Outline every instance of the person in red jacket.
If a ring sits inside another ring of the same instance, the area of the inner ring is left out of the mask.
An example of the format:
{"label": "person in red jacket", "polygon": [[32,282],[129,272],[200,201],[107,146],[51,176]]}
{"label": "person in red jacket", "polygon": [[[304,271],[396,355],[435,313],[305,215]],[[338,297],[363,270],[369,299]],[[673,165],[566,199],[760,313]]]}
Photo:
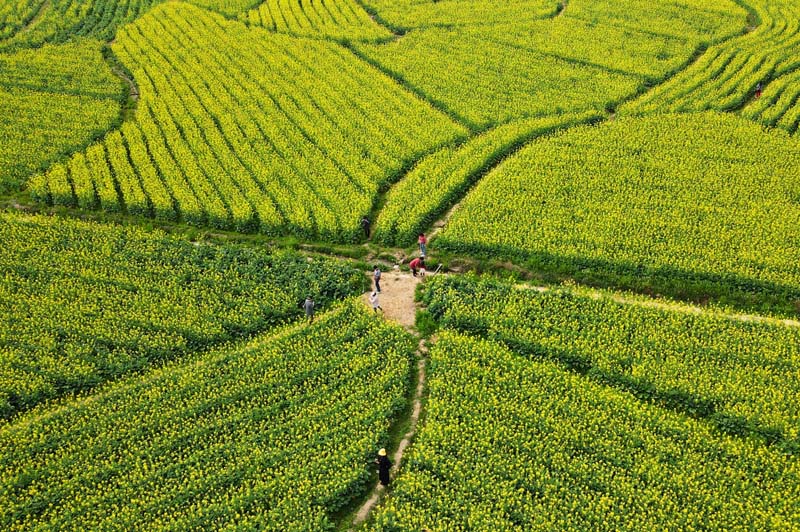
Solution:
{"label": "person in red jacket", "polygon": [[427,239],[424,233],[420,233],[418,237],[418,243],[421,257],[425,257],[426,255],[426,251]]}
{"label": "person in red jacket", "polygon": [[424,269],[426,268],[425,264],[424,259],[420,258],[416,258],[410,262],[409,265],[410,268],[414,277],[417,277],[418,271],[422,270],[421,275],[424,275]]}

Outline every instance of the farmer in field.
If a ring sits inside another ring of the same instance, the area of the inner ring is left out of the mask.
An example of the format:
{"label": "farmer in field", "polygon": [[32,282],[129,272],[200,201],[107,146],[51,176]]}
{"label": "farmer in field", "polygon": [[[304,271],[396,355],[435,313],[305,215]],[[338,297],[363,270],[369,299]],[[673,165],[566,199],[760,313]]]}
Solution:
{"label": "farmer in field", "polygon": [[389,471],[392,465],[391,461],[388,459],[386,451],[383,447],[378,453],[378,457],[375,461],[376,464],[378,464],[379,478],[381,485],[388,486],[390,481],[390,476]]}
{"label": "farmer in field", "polygon": [[424,258],[420,257],[416,258],[409,263],[410,268],[414,277],[418,277],[418,271],[423,277],[424,275],[425,265]]}
{"label": "farmer in field", "polygon": [[361,225],[364,231],[365,237],[367,240],[370,236],[370,221],[368,217],[367,216],[363,216],[360,222]]}
{"label": "farmer in field", "polygon": [[763,83],[759,82],[756,87],[755,96],[756,98],[760,98],[762,94],[762,84]]}
{"label": "farmer in field", "polygon": [[373,292],[369,298],[371,305],[372,303],[373,311],[377,313],[378,310],[382,310],[380,311],[383,312],[382,307],[380,306],[378,294],[377,292]]}
{"label": "farmer in field", "polygon": [[420,251],[420,255],[424,258],[426,255],[426,251],[427,239],[424,233],[420,233],[418,237],[418,243]]}
{"label": "farmer in field", "polygon": [[315,304],[311,296],[308,296],[303,304],[304,310],[309,323],[313,323],[314,314],[314,310]]}
{"label": "farmer in field", "polygon": [[381,291],[380,283],[381,275],[381,271],[378,265],[375,265],[373,271],[373,276],[375,287],[375,291],[378,293],[382,292]]}

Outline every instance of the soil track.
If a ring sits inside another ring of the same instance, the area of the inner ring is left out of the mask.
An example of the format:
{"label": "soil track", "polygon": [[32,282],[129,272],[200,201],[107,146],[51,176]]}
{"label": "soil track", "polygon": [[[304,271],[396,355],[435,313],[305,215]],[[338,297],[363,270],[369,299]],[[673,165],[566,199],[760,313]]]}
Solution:
{"label": "soil track", "polygon": [[[381,280],[381,293],[378,298],[385,318],[401,325],[408,330],[413,332],[417,307],[414,298],[417,285],[424,279],[420,277],[414,277],[410,274],[395,270],[383,273]],[[426,380],[426,358],[428,350],[424,339],[420,339],[417,352],[417,377],[409,423],[409,429],[403,437],[391,458],[393,464],[392,477],[395,477],[402,464],[404,454],[416,432],[418,422],[421,412],[421,400]],[[355,514],[350,529],[351,530],[364,522],[380,500],[382,495],[386,490],[381,484],[377,484],[372,490],[368,498]],[[372,292],[367,292],[362,297],[367,307],[372,308],[369,297]]]}

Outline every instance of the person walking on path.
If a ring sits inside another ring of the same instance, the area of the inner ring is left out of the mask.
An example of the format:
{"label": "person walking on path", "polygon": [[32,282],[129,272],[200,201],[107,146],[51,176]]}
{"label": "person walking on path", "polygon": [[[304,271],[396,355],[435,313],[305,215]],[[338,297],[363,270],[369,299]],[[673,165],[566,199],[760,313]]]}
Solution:
{"label": "person walking on path", "polygon": [[418,277],[418,271],[424,276],[425,263],[423,258],[422,257],[416,258],[409,263],[410,268],[414,277]]}
{"label": "person walking on path", "polygon": [[368,217],[367,216],[363,216],[360,222],[361,225],[364,231],[365,237],[365,238],[369,239],[370,235],[370,221]]}
{"label": "person walking on path", "polygon": [[392,465],[391,461],[388,459],[387,454],[385,448],[381,448],[378,453],[378,458],[374,461],[378,465],[379,479],[381,484],[385,487],[389,485],[390,480],[390,476],[389,471]]}
{"label": "person walking on path", "polygon": [[755,96],[757,99],[761,97],[762,93],[762,84],[763,83],[759,82],[756,87]]}
{"label": "person walking on path", "polygon": [[380,306],[378,294],[377,292],[373,292],[368,300],[372,303],[373,311],[377,313],[378,310],[384,311],[383,310],[381,306]]}
{"label": "person walking on path", "polygon": [[381,271],[378,265],[375,265],[374,268],[373,272],[373,276],[375,287],[375,291],[378,293],[382,292],[381,291],[380,283],[381,275]]}
{"label": "person walking on path", "polygon": [[426,251],[427,239],[424,233],[420,233],[418,237],[418,243],[421,257],[425,258],[426,254]]}
{"label": "person walking on path", "polygon": [[311,296],[308,296],[303,304],[304,310],[309,323],[313,322],[315,304]]}

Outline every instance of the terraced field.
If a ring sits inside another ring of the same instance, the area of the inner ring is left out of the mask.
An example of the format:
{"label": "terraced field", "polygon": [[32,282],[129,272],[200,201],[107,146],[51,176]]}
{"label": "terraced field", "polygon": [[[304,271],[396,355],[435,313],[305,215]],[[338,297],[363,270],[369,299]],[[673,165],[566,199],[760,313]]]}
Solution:
{"label": "terraced field", "polygon": [[[283,232],[332,239],[350,239],[357,233],[360,216],[369,212],[379,187],[393,179],[415,156],[466,133],[462,127],[400,87],[383,74],[363,65],[347,51],[322,41],[300,40],[249,29],[183,3],[162,6],[121,32],[113,48],[141,85],[141,95],[134,121],[124,123],[119,135],[110,135],[101,146],[93,147],[32,181],[31,188],[38,197],[55,204],[118,210],[123,202],[127,209],[193,224],[277,234]],[[98,151],[97,167],[88,162],[94,149]],[[381,112],[382,102],[392,102],[391,113]],[[199,53],[194,60],[184,60],[189,51]],[[116,195],[114,175],[121,193]]]}
{"label": "terraced field", "polygon": [[[0,454],[0,530],[116,530],[435,531],[800,530],[800,385],[800,54],[800,8],[791,0],[228,0],[0,0]],[[425,252],[428,275],[413,278],[406,267]],[[372,269],[383,270],[379,294]]]}
{"label": "terraced field", "polygon": [[514,259],[529,264],[531,269],[558,277],[565,275],[595,283],[658,292],[696,299],[714,297],[732,304],[758,307],[768,301],[792,313],[800,300],[800,255],[798,227],[800,183],[795,177],[800,169],[800,143],[784,133],[772,133],[751,122],[729,115],[707,113],[618,120],[594,127],[581,127],[530,145],[500,165],[472,190],[443,232],[438,245],[455,251]]}
{"label": "terraced field", "polygon": [[0,295],[4,311],[0,320],[0,417],[8,417],[43,400],[87,389],[118,376],[279,325],[300,313],[299,303],[312,290],[321,305],[362,291],[363,279],[354,268],[327,261],[307,262],[305,258],[291,254],[271,254],[244,249],[199,248],[160,234],[45,218],[0,214],[0,241],[4,250],[0,263],[3,272]]}
{"label": "terraced field", "polygon": [[387,505],[379,511],[371,530],[419,530],[430,525],[440,530],[531,530],[564,529],[637,530],[666,527],[694,530],[737,528],[748,529],[791,529],[800,519],[794,500],[799,496],[797,462],[791,457],[748,441],[716,435],[704,424],[682,417],[569,373],[553,363],[528,360],[498,344],[443,332],[431,354],[432,371],[426,420],[406,469],[400,476]]}
{"label": "terraced field", "polygon": [[21,187],[31,174],[42,170],[59,158],[83,146],[118,123],[124,89],[103,60],[100,43],[92,40],[80,40],[73,43],[61,45],[48,45],[36,50],[22,50],[0,56],[0,136],[4,139],[0,146],[0,191],[5,192]]}
{"label": "terraced field", "polygon": [[[352,497],[369,477],[361,463],[384,438],[392,414],[401,406],[408,377],[410,341],[401,329],[378,321],[352,301],[329,313],[311,327],[292,327],[234,348],[210,353],[114,384],[91,398],[52,412],[34,411],[16,425],[0,427],[0,446],[4,460],[0,472],[1,521],[6,530],[27,530],[38,527],[77,530],[88,528],[219,528],[227,526],[268,529],[321,530],[331,525],[328,515]],[[381,376],[364,381],[377,370]],[[55,506],[46,504],[55,498],[60,502]]]}
{"label": "terraced field", "polygon": [[710,109],[727,111],[736,110],[744,106],[755,93],[760,83],[762,87],[772,80],[780,81],[782,77],[792,74],[800,65],[796,51],[800,38],[800,16],[797,11],[796,3],[789,1],[769,2],[755,1],[750,7],[759,26],[747,35],[718,44],[705,51],[697,61],[667,82],[642,97],[622,107],[621,111],[635,113],[681,111],[696,111]]}

